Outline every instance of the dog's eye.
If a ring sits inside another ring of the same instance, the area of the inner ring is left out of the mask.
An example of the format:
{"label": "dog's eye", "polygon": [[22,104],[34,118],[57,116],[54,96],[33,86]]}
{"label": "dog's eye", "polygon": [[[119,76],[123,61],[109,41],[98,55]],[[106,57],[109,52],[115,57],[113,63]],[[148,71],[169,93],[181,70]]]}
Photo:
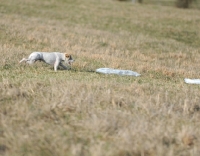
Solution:
{"label": "dog's eye", "polygon": [[65,55],[67,59],[68,58],[71,56],[67,54]]}

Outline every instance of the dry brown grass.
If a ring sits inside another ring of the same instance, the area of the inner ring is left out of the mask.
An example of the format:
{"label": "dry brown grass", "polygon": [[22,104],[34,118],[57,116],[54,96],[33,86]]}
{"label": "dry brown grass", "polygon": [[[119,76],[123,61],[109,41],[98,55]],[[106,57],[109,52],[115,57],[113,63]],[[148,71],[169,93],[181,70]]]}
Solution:
{"label": "dry brown grass", "polygon": [[[156,156],[160,155],[173,156],[198,156],[200,152],[199,148],[200,126],[199,118],[200,114],[200,87],[196,85],[188,85],[184,83],[183,78],[199,78],[200,61],[199,44],[200,38],[199,29],[200,23],[199,10],[183,10],[167,7],[163,7],[125,3],[104,0],[100,1],[89,0],[85,1],[76,1],[70,0],[66,2],[61,0],[44,1],[34,0],[20,1],[8,0],[0,3],[0,50],[1,54],[0,65],[0,155],[10,156],[57,155],[81,156],[85,155],[100,156]],[[21,58],[29,55],[33,51],[59,51],[72,53],[76,61],[70,71],[59,70],[56,74],[48,65],[39,62],[32,66],[17,64]],[[108,67],[134,70],[142,74],[140,78],[112,75],[103,75],[95,73],[95,68]]]}

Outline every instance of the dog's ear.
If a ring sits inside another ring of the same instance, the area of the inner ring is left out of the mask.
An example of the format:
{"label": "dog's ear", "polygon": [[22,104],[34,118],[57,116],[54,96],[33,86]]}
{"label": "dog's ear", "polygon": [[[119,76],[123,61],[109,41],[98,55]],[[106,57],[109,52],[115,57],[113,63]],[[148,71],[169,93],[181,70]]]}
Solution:
{"label": "dog's ear", "polygon": [[65,52],[65,57],[68,58],[70,57],[70,55],[66,53]]}

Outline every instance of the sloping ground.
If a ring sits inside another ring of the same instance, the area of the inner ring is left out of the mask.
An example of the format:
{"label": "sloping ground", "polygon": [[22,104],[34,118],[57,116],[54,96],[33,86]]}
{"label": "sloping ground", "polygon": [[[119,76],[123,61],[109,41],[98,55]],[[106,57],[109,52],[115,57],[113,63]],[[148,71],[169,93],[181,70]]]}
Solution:
{"label": "sloping ground", "polygon": [[[200,18],[198,10],[184,10],[171,7],[163,7],[156,5],[142,5],[122,2],[103,0],[99,1],[91,0],[82,1],[78,0],[46,0],[42,1],[36,0],[7,0],[0,3],[0,91],[0,155],[30,156],[35,155],[82,155],[112,156],[137,155],[153,156],[162,155],[174,155],[178,156],[199,155],[200,118],[200,86],[184,84],[183,78],[200,78],[199,66],[200,54],[199,50],[200,36]],[[55,73],[51,67],[41,62],[31,66],[23,64],[17,64],[19,60],[29,55],[33,51],[58,51],[71,53],[75,61],[70,71],[60,70]],[[105,67],[134,70],[141,74],[141,77],[133,77],[113,75],[103,75],[95,73],[95,69]]]}

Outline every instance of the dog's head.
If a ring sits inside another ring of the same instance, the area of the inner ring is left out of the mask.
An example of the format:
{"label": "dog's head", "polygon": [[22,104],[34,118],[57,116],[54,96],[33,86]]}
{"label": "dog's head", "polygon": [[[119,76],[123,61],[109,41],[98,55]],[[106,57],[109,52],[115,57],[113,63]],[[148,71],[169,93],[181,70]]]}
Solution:
{"label": "dog's head", "polygon": [[66,53],[65,54],[65,59],[66,57],[65,62],[70,65],[74,62],[74,61],[71,55],[70,55]]}

